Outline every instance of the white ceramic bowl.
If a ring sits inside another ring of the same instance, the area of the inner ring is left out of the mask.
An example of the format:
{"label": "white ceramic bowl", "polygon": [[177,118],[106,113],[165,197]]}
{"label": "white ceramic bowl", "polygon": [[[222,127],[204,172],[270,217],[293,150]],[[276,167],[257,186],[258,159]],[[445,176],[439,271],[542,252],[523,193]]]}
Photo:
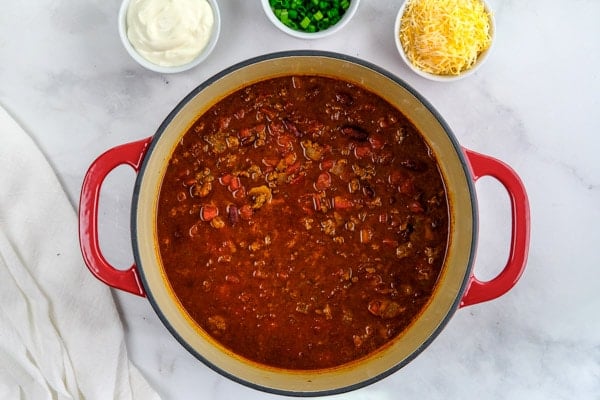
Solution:
{"label": "white ceramic bowl", "polygon": [[201,52],[190,62],[176,66],[162,66],[151,62],[139,54],[130,42],[127,36],[127,11],[131,0],[123,0],[119,11],[118,20],[118,29],[121,40],[128,54],[137,62],[144,67],[150,70],[161,73],[176,73],[188,70],[196,66],[206,59],[215,47],[220,34],[221,20],[219,8],[216,0],[207,0],[211,7],[213,12],[214,22],[210,38],[208,42]]}
{"label": "white ceramic bowl", "polygon": [[491,43],[487,50],[486,50],[479,55],[475,64],[469,69],[464,71],[458,75],[437,75],[424,71],[413,64],[408,58],[402,46],[399,35],[401,22],[407,3],[411,0],[405,0],[401,6],[396,17],[394,28],[394,38],[397,49],[401,57],[406,64],[412,71],[421,76],[430,80],[442,82],[446,82],[455,81],[466,77],[476,72],[488,58],[493,46],[495,35],[495,22],[492,10],[484,0],[481,0],[490,18],[490,27]]}
{"label": "white ceramic bowl", "polygon": [[292,36],[302,39],[319,39],[330,35],[338,31],[350,21],[358,8],[360,0],[351,0],[349,8],[346,11],[341,19],[335,24],[324,30],[312,33],[295,30],[288,27],[281,22],[276,16],[272,10],[268,0],[261,0],[264,11],[269,20],[278,28],[282,31]]}

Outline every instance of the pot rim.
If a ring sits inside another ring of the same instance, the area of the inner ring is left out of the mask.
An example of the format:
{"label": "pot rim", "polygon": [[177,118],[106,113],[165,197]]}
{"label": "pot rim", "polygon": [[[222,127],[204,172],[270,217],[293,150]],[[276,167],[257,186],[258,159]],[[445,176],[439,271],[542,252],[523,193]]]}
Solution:
{"label": "pot rim", "polygon": [[[143,159],[134,184],[131,213],[131,232],[134,261],[138,268],[140,279],[149,302],[161,321],[177,341],[196,358],[217,373],[245,386],[265,392],[287,396],[304,397],[325,396],[349,392],[375,383],[394,373],[416,358],[441,332],[459,307],[469,283],[473,267],[477,245],[478,233],[478,209],[474,181],[471,176],[470,166],[461,146],[446,122],[433,106],[421,95],[402,79],[382,68],[367,61],[351,56],[335,52],[315,50],[292,50],[265,54],[239,62],[217,73],[200,84],[181,100],[162,122],[156,132]],[[164,313],[150,288],[140,254],[140,245],[136,233],[138,229],[137,217],[140,191],[149,160],[162,135],[171,122],[185,106],[200,92],[225,76],[250,65],[270,60],[291,57],[313,57],[332,58],[362,66],[382,75],[399,85],[417,99],[438,122],[450,141],[463,169],[471,205],[472,231],[468,260],[463,278],[456,295],[448,311],[436,328],[432,330],[422,344],[413,350],[411,354],[385,371],[369,378],[353,384],[327,390],[309,391],[291,391],[274,388],[248,381],[222,369],[210,361],[189,344],[173,326]]]}

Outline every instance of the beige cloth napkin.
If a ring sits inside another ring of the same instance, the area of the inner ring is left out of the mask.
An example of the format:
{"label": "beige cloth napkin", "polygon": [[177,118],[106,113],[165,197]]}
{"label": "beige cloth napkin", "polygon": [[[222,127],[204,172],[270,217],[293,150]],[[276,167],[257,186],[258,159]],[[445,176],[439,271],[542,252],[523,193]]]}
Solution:
{"label": "beige cloth napkin", "polygon": [[123,329],[109,288],[95,279],[84,266],[78,244],[77,217],[52,169],[32,140],[0,105],[0,399],[159,399],[139,372],[128,360]]}

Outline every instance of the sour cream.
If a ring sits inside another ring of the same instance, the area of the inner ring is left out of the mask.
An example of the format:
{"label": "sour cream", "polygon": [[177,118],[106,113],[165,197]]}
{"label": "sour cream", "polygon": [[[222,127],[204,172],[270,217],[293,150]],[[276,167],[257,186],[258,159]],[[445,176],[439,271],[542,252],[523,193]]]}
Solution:
{"label": "sour cream", "polygon": [[205,0],[131,0],[127,12],[127,37],[132,46],[140,55],[150,62],[160,66],[170,67],[184,65],[196,58],[207,45],[210,39],[214,23],[214,15],[210,4]]}

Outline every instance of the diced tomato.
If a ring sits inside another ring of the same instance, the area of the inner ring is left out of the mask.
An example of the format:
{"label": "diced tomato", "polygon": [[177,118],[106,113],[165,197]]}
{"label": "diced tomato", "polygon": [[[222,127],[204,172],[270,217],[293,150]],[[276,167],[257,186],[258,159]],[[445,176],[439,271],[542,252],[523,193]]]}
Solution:
{"label": "diced tomato", "polygon": [[298,198],[298,203],[300,207],[305,213],[309,214],[313,214],[314,212],[313,205],[314,203],[313,196],[309,194],[305,194],[307,195],[303,195]]}
{"label": "diced tomato", "polygon": [[352,208],[355,204],[351,200],[341,196],[335,196],[333,200],[334,206],[334,208],[340,210],[344,210]]}
{"label": "diced tomato", "polygon": [[315,189],[319,191],[325,190],[331,186],[331,177],[329,173],[327,172],[322,172],[318,177],[316,182],[315,183]]}
{"label": "diced tomato", "polygon": [[289,181],[290,184],[294,185],[303,183],[305,180],[305,176],[303,175],[298,175],[294,177]]}
{"label": "diced tomato", "polygon": [[289,166],[295,163],[297,158],[296,154],[292,152],[289,153],[284,156],[284,161],[287,166]]}
{"label": "diced tomato", "polygon": [[328,171],[332,168],[334,164],[334,160],[331,159],[327,159],[320,162],[319,167],[322,171]]}
{"label": "diced tomato", "polygon": [[262,162],[265,166],[274,167],[278,164],[279,160],[277,157],[267,156],[268,157],[263,157]]}
{"label": "diced tomato", "polygon": [[227,186],[228,190],[233,193],[240,190],[241,189],[243,189],[240,178],[231,174],[226,174],[222,176],[219,179],[220,184]]}
{"label": "diced tomato", "polygon": [[242,219],[247,220],[251,219],[253,214],[253,210],[250,205],[246,205],[248,204],[241,206],[239,210],[239,214]]}
{"label": "diced tomato", "polygon": [[268,126],[271,133],[272,134],[279,137],[277,141],[281,146],[285,146],[284,145],[279,143],[279,139],[284,136],[285,131],[285,127],[281,122],[271,121]]}
{"label": "diced tomato", "polygon": [[269,120],[273,120],[276,116],[278,111],[264,107],[259,110],[265,115],[266,115]]}
{"label": "diced tomato", "polygon": [[239,133],[239,136],[241,139],[250,137],[252,134],[253,133],[251,129],[249,128],[242,128]]}
{"label": "diced tomato", "polygon": [[217,207],[213,205],[209,204],[205,205],[203,205],[200,211],[200,216],[201,220],[206,221],[210,221],[216,217],[219,213],[219,211]]}
{"label": "diced tomato", "polygon": [[414,189],[413,178],[406,173],[402,171],[398,170],[394,170],[389,174],[388,178],[389,184],[396,186],[398,191],[403,194],[410,194],[414,193]]}
{"label": "diced tomato", "polygon": [[240,188],[232,192],[233,197],[236,199],[241,200],[245,198],[246,198],[246,191],[244,187],[240,187]]}
{"label": "diced tomato", "polygon": [[233,177],[233,175],[229,174],[225,174],[219,178],[219,181],[222,185],[227,186],[230,184]]}
{"label": "diced tomato", "polygon": [[364,228],[359,231],[359,238],[360,242],[364,244],[366,243],[370,243],[373,237],[373,231],[369,228]]}
{"label": "diced tomato", "polygon": [[281,135],[277,137],[277,144],[282,147],[287,148],[289,148],[295,140],[293,137],[285,134],[281,134]]}
{"label": "diced tomato", "polygon": [[241,182],[239,177],[233,177],[228,185],[228,189],[232,192],[236,191],[236,190],[240,189],[241,186]]}
{"label": "diced tomato", "polygon": [[296,162],[288,166],[285,171],[287,175],[291,175],[295,174],[299,172],[302,166],[302,165],[301,161],[296,161]]}
{"label": "diced tomato", "polygon": [[412,179],[407,179],[398,186],[398,191],[403,194],[411,194],[415,192],[413,181]]}

